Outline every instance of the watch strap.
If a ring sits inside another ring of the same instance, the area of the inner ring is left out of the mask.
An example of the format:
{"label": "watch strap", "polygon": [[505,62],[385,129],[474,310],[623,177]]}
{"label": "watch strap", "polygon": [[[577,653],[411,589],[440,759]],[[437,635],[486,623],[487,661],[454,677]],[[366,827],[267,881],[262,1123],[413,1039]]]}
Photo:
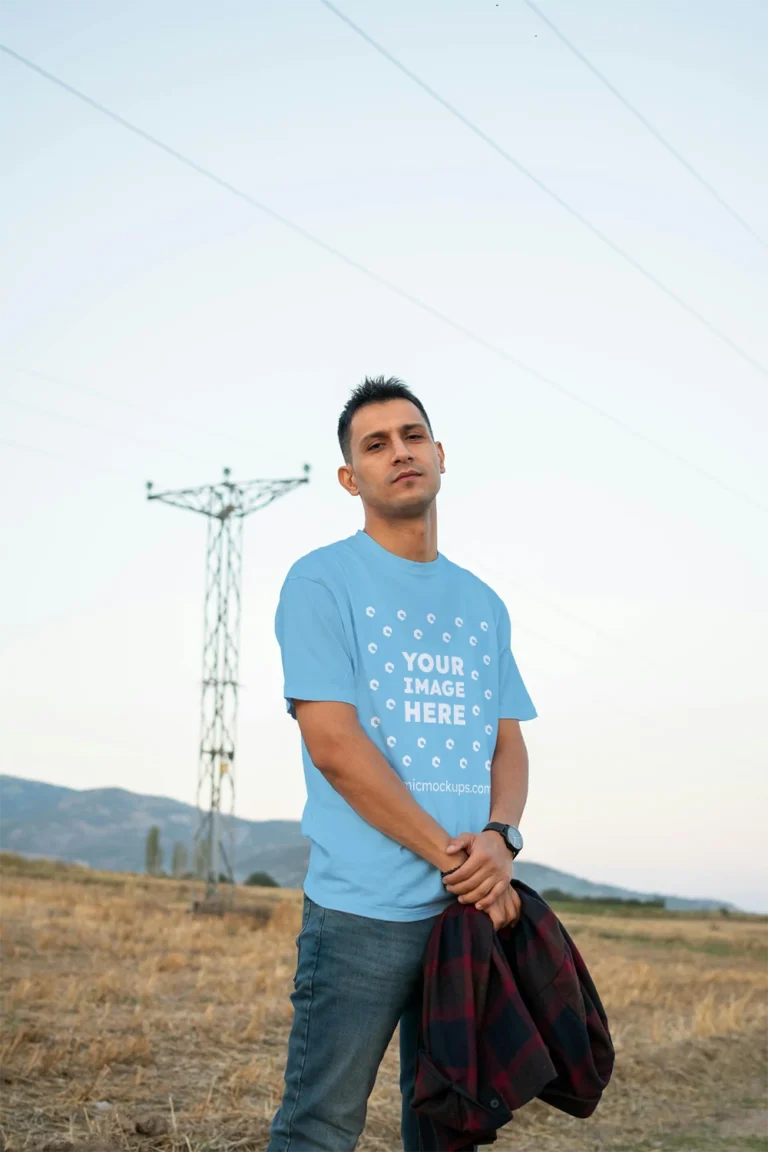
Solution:
{"label": "watch strap", "polygon": [[506,845],[514,858],[518,855],[520,850],[510,844],[507,835],[507,831],[511,825],[495,821],[491,821],[484,827],[483,831],[494,831],[501,835]]}

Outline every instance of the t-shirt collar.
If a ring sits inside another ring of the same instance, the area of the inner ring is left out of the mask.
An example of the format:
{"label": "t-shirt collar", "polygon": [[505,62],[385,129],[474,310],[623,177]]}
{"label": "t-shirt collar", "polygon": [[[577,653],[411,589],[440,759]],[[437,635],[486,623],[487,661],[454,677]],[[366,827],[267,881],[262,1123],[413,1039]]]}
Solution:
{"label": "t-shirt collar", "polygon": [[443,569],[445,562],[445,558],[439,551],[436,559],[432,561],[422,562],[411,560],[400,556],[384,548],[363,530],[358,530],[356,534],[349,538],[348,542],[354,549],[395,574],[428,578],[438,575]]}

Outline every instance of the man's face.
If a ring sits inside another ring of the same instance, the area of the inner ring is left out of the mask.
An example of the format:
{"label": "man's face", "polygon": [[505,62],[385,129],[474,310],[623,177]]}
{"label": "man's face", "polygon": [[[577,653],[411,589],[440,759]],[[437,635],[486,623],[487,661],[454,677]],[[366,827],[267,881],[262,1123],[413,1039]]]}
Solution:
{"label": "man's face", "polygon": [[416,518],[424,514],[433,502],[441,486],[441,474],[445,471],[442,444],[433,441],[421,411],[410,400],[395,399],[364,406],[353,415],[350,430],[350,462],[339,469],[339,481],[350,494],[360,496],[365,506],[388,518]]}

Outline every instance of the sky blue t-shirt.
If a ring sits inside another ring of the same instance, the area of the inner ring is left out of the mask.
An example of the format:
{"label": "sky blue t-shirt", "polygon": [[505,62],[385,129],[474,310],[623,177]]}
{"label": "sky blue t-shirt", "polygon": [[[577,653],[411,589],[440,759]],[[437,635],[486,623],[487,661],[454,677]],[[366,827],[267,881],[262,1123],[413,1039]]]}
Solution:
{"label": "sky blue t-shirt", "polygon": [[[490,818],[490,768],[500,718],[533,719],[537,714],[510,649],[510,617],[501,599],[486,584],[439,553],[433,562],[410,561],[386,550],[362,530],[355,535],[309,553],[292,566],[282,587],[275,623],[284,669],[284,694],[290,714],[295,715],[292,699],[342,701],[355,706],[362,728],[411,790],[413,797],[452,836],[464,831],[479,832]],[[427,918],[442,911],[451,899],[436,867],[375,829],[358,815],[313,764],[302,739],[302,754],[308,796],[301,829],[312,843],[305,892],[313,901],[327,908],[380,919],[407,921]]]}

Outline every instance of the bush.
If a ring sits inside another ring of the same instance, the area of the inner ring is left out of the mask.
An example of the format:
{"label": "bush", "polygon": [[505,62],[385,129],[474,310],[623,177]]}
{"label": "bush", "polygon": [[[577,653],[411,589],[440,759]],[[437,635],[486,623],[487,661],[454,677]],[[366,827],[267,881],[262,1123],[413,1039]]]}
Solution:
{"label": "bush", "polygon": [[279,887],[278,882],[270,875],[266,872],[262,871],[258,871],[250,874],[244,883],[249,886],[272,887]]}
{"label": "bush", "polygon": [[577,896],[556,888],[549,888],[541,891],[541,896],[548,902],[571,902],[616,907],[620,908],[627,907],[654,908],[665,909],[666,905],[664,897],[652,897],[647,899],[600,896]]}

